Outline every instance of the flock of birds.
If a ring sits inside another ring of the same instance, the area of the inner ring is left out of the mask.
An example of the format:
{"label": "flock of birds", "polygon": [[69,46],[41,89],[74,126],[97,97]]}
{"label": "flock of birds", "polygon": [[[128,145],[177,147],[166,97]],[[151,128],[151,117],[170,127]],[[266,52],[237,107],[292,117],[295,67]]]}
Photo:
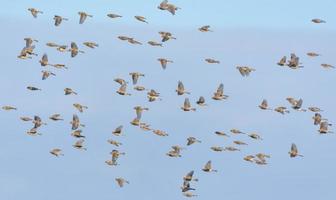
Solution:
{"label": "flock of birds", "polygon": [[[303,99],[296,99],[288,96],[287,100],[292,110],[303,112],[309,111],[314,113],[312,123],[319,127],[318,132],[321,134],[333,133],[328,129],[332,124],[320,114],[323,110],[318,107],[311,107],[303,108]],[[144,131],[150,131],[159,136],[168,136],[168,133],[162,130],[153,128],[149,124],[142,121],[142,115],[144,111],[149,111],[149,108],[140,106],[134,106],[136,116],[130,123]],[[72,136],[78,139],[73,145],[75,149],[86,150],[84,143],[85,139],[82,129],[86,126],[81,123],[77,114],[73,114],[71,123]],[[148,90],[144,86],[138,85],[138,80],[146,75],[139,72],[131,72],[130,74],[134,90],[141,91],[147,91],[147,97],[149,102],[158,101],[162,100],[159,92],[152,89]],[[59,69],[67,69],[66,64],[54,63],[50,63],[47,54],[43,54],[39,62],[43,68],[42,73],[42,80],[45,80],[52,76],[56,76],[56,73],[46,68],[50,66]],[[57,44],[49,41],[46,45],[61,52],[69,52],[72,57],[85,53],[75,42],[71,42],[70,46]],[[183,177],[181,189],[183,195],[187,197],[198,196],[192,192],[195,188],[191,187],[191,184],[199,179],[193,177],[194,169]],[[31,59],[35,56],[39,55],[34,52],[35,44],[38,40],[31,38],[24,38],[25,45],[18,56],[21,59]],[[27,122],[33,122],[33,127],[27,131],[27,134],[33,136],[40,135],[39,128],[47,124],[38,116],[28,117],[22,115],[21,120]],[[231,129],[229,134],[222,131],[216,131],[215,134],[221,137],[229,137],[240,134],[245,136],[254,140],[262,140],[263,138],[255,132],[251,133],[244,132],[237,129]],[[288,67],[292,69],[298,69],[303,67],[299,60],[299,57],[292,53],[288,61],[285,55],[276,65]],[[260,165],[266,165],[271,156],[264,153],[258,153],[254,155],[246,155],[242,160]],[[245,141],[234,140],[232,146],[213,146],[209,148],[214,152],[230,151],[240,151],[240,147],[248,145]],[[278,106],[270,109],[266,98],[258,105],[261,110],[268,110],[277,112],[284,115],[291,112],[286,106]],[[168,32],[160,31],[161,42],[153,41],[148,41],[148,45],[163,47],[163,43],[175,38],[172,33]],[[127,96],[132,95],[126,91],[129,84],[127,80],[118,77],[113,80],[120,86],[116,93],[120,95]],[[115,166],[119,165],[118,160],[121,155],[125,155],[125,153],[116,149],[112,150],[110,159],[105,161],[108,166]],[[216,101],[221,101],[230,97],[224,94],[224,85],[221,83],[213,93],[211,98]],[[159,4],[158,8],[170,12],[173,16],[180,8],[172,4],[166,0]],[[170,157],[181,157],[181,152],[186,148],[179,145],[173,145],[171,150],[165,154]],[[248,76],[257,69],[247,66],[237,66],[236,68],[243,77]],[[197,108],[193,107],[187,96],[180,108],[185,112],[196,111]],[[185,88],[182,81],[179,81],[176,89],[177,96],[181,96],[191,94]],[[297,147],[293,142],[288,153],[290,157],[302,157]],[[131,37],[125,36],[118,36],[120,40],[136,45],[142,45],[142,43]],[[54,26],[59,26],[64,22],[70,19],[58,15],[54,15]],[[79,24],[83,24],[88,18],[93,16],[85,12],[78,12],[79,16]],[[217,172],[217,170],[213,169],[211,159],[201,168],[205,172]],[[164,58],[157,58],[163,69],[166,69],[167,65],[174,61]],[[185,144],[188,146],[202,142],[194,137],[188,137]],[[57,157],[64,155],[61,148],[55,148],[50,150],[51,154]],[[116,177],[115,181],[121,187],[130,182],[122,177]],[[36,18],[44,12],[34,8],[28,8],[33,17]],[[82,114],[88,107],[75,102],[73,106]],[[123,132],[123,126],[121,125],[112,131],[113,136],[120,136]],[[85,42],[82,44],[91,49],[100,47],[96,42]],[[199,106],[207,106],[204,95],[194,102]],[[64,88],[64,95],[78,95],[76,91],[71,88]],[[64,120],[60,114],[53,114],[48,118],[53,121],[60,121]],[[110,139],[106,142],[118,148],[122,143],[114,139]],[[210,64],[220,64],[220,61],[212,58],[206,58],[204,61]],[[202,32],[212,32],[209,25],[205,25],[197,29]],[[134,16],[135,19],[144,23],[148,23],[146,17],[142,16]],[[6,105],[1,108],[8,111],[18,109],[14,106]],[[109,13],[107,17],[114,19],[123,17],[121,15]],[[27,90],[36,91],[42,90],[34,86],[27,86]],[[312,23],[326,23],[326,21],[319,19],[312,19]],[[307,56],[314,57],[321,55],[314,52],[308,52]],[[335,68],[332,65],[324,63],[320,65],[325,68]]]}

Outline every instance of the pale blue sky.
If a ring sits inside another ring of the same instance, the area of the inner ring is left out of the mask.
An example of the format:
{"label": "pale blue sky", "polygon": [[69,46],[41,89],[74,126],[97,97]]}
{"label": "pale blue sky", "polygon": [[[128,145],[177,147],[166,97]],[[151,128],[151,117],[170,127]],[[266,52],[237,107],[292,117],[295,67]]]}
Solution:
{"label": "pale blue sky", "polygon": [[[183,199],[180,189],[183,175],[193,169],[200,182],[193,185],[200,200],[207,199],[313,199],[334,200],[336,196],[334,188],[336,157],[335,135],[317,135],[317,127],[312,125],[312,112],[303,113],[292,111],[289,115],[283,116],[274,112],[260,111],[257,106],[266,97],[271,107],[283,105],[289,107],[285,98],[291,96],[304,99],[304,107],[318,106],[325,110],[322,115],[335,123],[336,97],[333,90],[336,75],[334,70],[326,70],[320,67],[321,62],[335,65],[335,44],[335,2],[331,0],[315,1],[223,1],[215,0],[207,1],[195,0],[171,1],[182,8],[175,16],[157,9],[158,1],[132,1],[128,0],[96,1],[10,1],[3,1],[0,16],[3,37],[1,55],[2,63],[0,105],[15,105],[19,110],[11,112],[0,110],[0,121],[2,122],[0,186],[0,199],[9,200],[29,199],[40,200],[75,199],[90,200],[127,199],[154,200]],[[133,71],[143,72],[147,75],[139,80],[139,84],[160,91],[163,101],[148,103],[145,93],[134,91],[129,86],[130,97],[120,96],[114,92],[119,88],[113,79],[120,76],[131,81],[128,73]],[[71,131],[69,122],[76,111],[72,106],[75,101],[86,105],[90,108],[79,116],[85,126],[83,134],[87,136],[86,144],[87,152],[78,151],[71,146],[76,140],[70,136]],[[180,111],[184,98],[176,95],[175,90],[178,80],[182,80],[185,86],[191,93],[189,97],[193,105],[200,95],[204,95],[210,107],[197,109],[193,114]],[[148,132],[143,132],[128,123],[136,116],[132,108],[136,105],[148,106],[151,110],[143,114],[143,120],[156,128],[167,131],[170,137],[162,138]],[[150,40],[160,40],[157,31],[171,31],[177,37],[177,41],[168,41],[163,48],[155,48],[148,45],[132,46],[116,38],[120,35],[132,36],[144,43]],[[58,75],[42,82],[38,60],[43,53],[48,53],[50,62],[67,64],[69,70],[52,70]],[[104,163],[113,147],[106,142],[111,137],[125,144],[118,149],[126,152],[126,156],[120,158],[120,166],[111,168]],[[18,117],[39,115],[49,124],[41,129],[42,137],[31,137],[25,134],[32,124],[20,121]],[[86,53],[75,58],[45,46],[50,41],[66,45],[74,40]],[[16,57],[24,45],[23,37],[32,37],[38,39],[36,50],[39,56],[31,60],[20,60]],[[237,136],[227,139],[216,136],[213,132],[219,130],[228,132],[233,127],[249,132],[257,132],[263,137],[264,141],[255,141],[243,136]],[[188,136],[195,136],[203,142],[187,148],[177,160],[164,155],[173,144],[185,145]],[[276,62],[283,56],[295,52],[305,67],[299,70],[293,70],[277,66]],[[209,150],[212,145],[227,146],[234,140],[241,140],[250,144],[239,152],[216,153]],[[246,155],[261,152],[268,153],[272,156],[267,166],[256,166],[241,159]],[[224,83],[225,91],[230,97],[227,101],[219,102],[209,99],[220,83]],[[258,70],[245,79],[236,69],[235,65],[249,65]],[[304,158],[290,159],[287,153],[292,142],[296,143]],[[170,58],[175,61],[164,72],[156,61],[158,57]],[[212,160],[214,168],[220,171],[216,174],[207,174],[200,170],[208,160]],[[58,27],[54,27],[52,18],[56,13],[70,19]],[[85,11],[93,15],[82,25],[78,24],[78,11]],[[132,183],[119,189],[113,179],[120,175]],[[65,156],[57,159],[49,154],[49,150],[56,147],[62,148]],[[60,113],[65,117],[65,122],[53,122],[46,119],[53,113]],[[35,20],[27,10],[30,6],[40,9],[45,12]],[[125,136],[117,138],[110,133],[119,125],[124,125]],[[80,44],[85,41],[96,41],[100,46],[96,49],[89,49]],[[79,96],[63,96],[64,87],[70,87],[78,92]],[[214,32],[210,33],[197,32],[197,27],[210,24]],[[204,61],[209,56],[221,61],[221,65],[208,65]],[[134,20],[133,15],[143,15],[147,17],[149,25]],[[326,19],[327,24],[311,24],[312,17]],[[121,14],[123,18],[115,20],[105,17],[110,12]],[[308,51],[314,51],[323,55],[315,59],[305,56]],[[29,84],[43,89],[39,92],[32,92],[25,89]]]}

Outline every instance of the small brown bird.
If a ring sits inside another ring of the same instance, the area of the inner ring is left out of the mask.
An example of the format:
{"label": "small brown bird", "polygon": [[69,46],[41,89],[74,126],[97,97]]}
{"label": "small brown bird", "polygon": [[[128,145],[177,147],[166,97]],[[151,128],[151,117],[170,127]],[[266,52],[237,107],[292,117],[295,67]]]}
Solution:
{"label": "small brown bird", "polygon": [[139,106],[135,106],[134,109],[136,112],[136,116],[139,120],[140,118],[141,120],[142,114],[143,111],[147,111],[150,109],[148,108]]}
{"label": "small brown bird", "polygon": [[131,75],[132,79],[133,86],[134,85],[136,85],[138,81],[139,77],[142,77],[140,76],[144,77],[146,75],[138,72],[132,72],[128,74]]}
{"label": "small brown bird", "polygon": [[255,162],[254,161],[255,156],[251,155],[248,155],[243,158],[245,161],[251,162]]}
{"label": "small brown bird", "polygon": [[223,136],[230,137],[230,136],[222,131],[215,131],[215,134],[219,136]]}
{"label": "small brown bird", "polygon": [[190,92],[186,91],[182,82],[183,81],[178,81],[178,86],[176,90],[177,94],[180,95],[186,94],[190,94]]}
{"label": "small brown bird", "polygon": [[128,181],[124,179],[119,177],[120,178],[117,178],[115,179],[119,187],[123,187],[125,184],[129,184],[129,181]]}
{"label": "small brown bird", "polygon": [[247,134],[237,129],[231,129],[230,132],[234,134]]}
{"label": "small brown bird", "polygon": [[202,32],[212,32],[214,31],[210,30],[210,25],[205,25],[201,27],[198,29],[198,30]]}
{"label": "small brown bird", "polygon": [[182,192],[186,192],[190,190],[195,190],[195,189],[190,187],[190,182],[188,181],[183,181],[183,184],[181,188]]}
{"label": "small brown bird", "polygon": [[326,21],[321,19],[315,18],[311,20],[313,23],[318,23],[316,24],[322,23],[326,23]]}
{"label": "small brown bird", "polygon": [[118,39],[125,41],[132,39],[131,38],[127,36],[118,36]]}
{"label": "small brown bird", "polygon": [[200,96],[198,100],[195,102],[200,106],[207,106],[207,104],[205,102],[205,98],[202,96]]}
{"label": "small brown bird", "polygon": [[59,45],[53,42],[49,42],[45,44],[48,46],[51,47],[58,47]]}
{"label": "small brown bird", "polygon": [[119,126],[113,131],[112,130],[112,134],[117,135],[115,136],[120,136],[122,133],[123,126],[121,125]]}
{"label": "small brown bird", "polygon": [[159,130],[153,130],[153,133],[159,136],[168,136],[168,135],[165,131]]}
{"label": "small brown bird", "polygon": [[54,121],[62,121],[65,119],[61,118],[61,115],[59,114],[54,114],[52,115],[48,118]]}
{"label": "small brown bird", "polygon": [[242,76],[245,77],[249,76],[251,72],[256,71],[255,69],[247,66],[238,66],[236,67]]}
{"label": "small brown bird", "polygon": [[187,140],[187,146],[189,146],[195,143],[200,143],[202,142],[194,137],[188,137]]}
{"label": "small brown bird", "polygon": [[193,177],[194,173],[194,170],[191,171],[184,176],[183,179],[184,181],[188,181],[188,182],[192,181],[196,181],[197,183],[198,179],[194,179]]}
{"label": "small brown bird", "polygon": [[52,66],[59,69],[64,68],[65,69],[69,69],[63,64],[53,64]]}
{"label": "small brown bird", "polygon": [[221,152],[225,150],[223,147],[217,146],[214,146],[210,147],[210,149],[216,152]]}
{"label": "small brown bird", "polygon": [[210,159],[205,165],[202,170],[206,172],[216,172],[218,171],[212,168],[212,163]]}
{"label": "small brown bird", "polygon": [[80,14],[79,24],[83,24],[87,17],[91,17],[92,19],[93,16],[88,14],[84,12],[78,12],[79,16]]}
{"label": "small brown bird", "polygon": [[46,123],[42,122],[42,120],[39,116],[35,115],[34,118],[35,119],[31,122],[34,124],[34,128],[36,129],[42,126],[43,125],[48,125]]}
{"label": "small brown bird", "polygon": [[139,91],[143,91],[147,89],[143,86],[136,86],[132,89]]}
{"label": "small brown bird", "polygon": [[131,94],[126,92],[127,86],[127,84],[122,84],[118,90],[115,92],[118,93],[119,95],[126,96],[130,96]]}
{"label": "small brown bird", "polygon": [[70,88],[65,88],[64,90],[64,94],[67,95],[73,94],[76,95],[78,94]]}
{"label": "small brown bird", "polygon": [[83,143],[86,141],[83,139],[81,139],[77,141],[76,142],[73,146],[74,147],[77,149],[86,150],[87,150],[83,145]]}
{"label": "small brown bird", "polygon": [[107,14],[107,16],[113,19],[116,18],[120,18],[123,16],[116,14],[111,13]]}
{"label": "small brown bird", "polygon": [[68,51],[72,52],[71,53],[71,57],[74,57],[79,53],[77,52],[84,53],[86,52],[79,50],[77,44],[75,42],[71,42],[71,47]]}
{"label": "small brown bird", "polygon": [[109,139],[108,142],[109,143],[113,145],[118,147],[122,145],[122,143],[114,140]]}
{"label": "small brown bird", "polygon": [[294,158],[292,157],[297,157],[298,156],[303,157],[303,155],[300,155],[298,152],[298,150],[296,144],[292,143],[290,152],[288,152],[290,155],[290,157]]}
{"label": "small brown bird", "polygon": [[64,18],[58,15],[54,15],[54,18],[53,18],[55,22],[54,24],[55,26],[59,26],[62,22],[64,19],[64,21],[68,21],[68,19],[66,18]]}
{"label": "small brown bird", "polygon": [[27,89],[32,91],[36,91],[40,90],[41,92],[41,89],[33,86],[27,86]]}
{"label": "small brown bird", "polygon": [[113,80],[121,85],[125,84],[129,83],[124,80],[125,79],[120,78],[116,78]]}
{"label": "small brown bird", "polygon": [[268,103],[266,99],[264,99],[259,106],[260,109],[265,110],[272,110],[272,109],[268,107]]}
{"label": "small brown bird", "polygon": [[286,56],[283,56],[277,64],[280,66],[284,66],[286,64],[286,60],[287,60]]}
{"label": "small brown bird", "polygon": [[54,74],[54,73],[50,71],[43,70],[41,71],[42,75],[42,80],[46,80],[48,77],[52,75],[52,76],[56,76],[56,74]]}
{"label": "small brown bird", "polygon": [[148,22],[147,22],[145,17],[143,16],[134,16],[136,20],[137,19],[139,21],[143,22],[148,24]]}
{"label": "small brown bird", "polygon": [[21,120],[27,122],[28,121],[32,121],[33,119],[32,118],[23,116],[24,117],[20,117]]}
{"label": "small brown bird", "polygon": [[38,42],[38,40],[32,38],[26,37],[28,38],[24,38],[24,39],[26,43],[26,47],[33,47],[33,42]]}
{"label": "small brown bird", "polygon": [[61,149],[57,148],[55,148],[51,150],[50,153],[55,156],[57,157],[62,156],[64,156],[64,154],[63,154]]}
{"label": "small brown bird", "polygon": [[165,10],[169,12],[173,15],[175,15],[175,12],[179,9],[181,8],[175,6],[175,5],[168,3],[168,0],[165,0],[161,2],[158,7],[161,10]]}
{"label": "small brown bird", "polygon": [[171,39],[172,39],[176,40],[175,36],[174,38],[172,34],[173,33],[161,31],[159,33],[162,39],[162,40],[160,41],[165,42]]}
{"label": "small brown bird", "polygon": [[17,108],[12,106],[2,106],[2,109],[7,111],[12,110],[17,110]]}
{"label": "small brown bird", "polygon": [[320,126],[319,130],[318,130],[320,134],[333,133],[333,132],[328,130],[328,127],[331,125],[327,122],[329,121],[322,121],[321,123],[320,121]]}
{"label": "small brown bird", "polygon": [[320,56],[320,54],[313,52],[308,52],[307,55],[311,57],[315,57]]}
{"label": "small brown bird", "polygon": [[91,48],[95,48],[100,46],[96,43],[94,42],[93,42],[84,42],[83,44],[88,47]]}
{"label": "small brown bird", "polygon": [[129,38],[127,41],[131,44],[143,45],[142,44],[142,43],[138,41],[133,38]]}
{"label": "small brown bird", "polygon": [[289,61],[288,62],[287,66],[292,69],[295,69],[302,68],[304,67],[299,65],[301,64],[299,61],[299,57],[298,57],[293,53],[291,53],[291,57]]}
{"label": "small brown bird", "polygon": [[163,47],[163,45],[164,44],[153,41],[148,41],[148,44],[152,46],[158,46]]}
{"label": "small brown bird", "polygon": [[185,100],[183,106],[180,108],[184,111],[196,111],[196,108],[192,108],[190,103],[189,98],[185,98]]}
{"label": "small brown bird", "polygon": [[317,113],[315,113],[315,114],[312,118],[314,121],[314,125],[319,125],[321,123],[322,119],[322,118],[321,114]]}
{"label": "small brown bird", "polygon": [[318,107],[308,107],[308,111],[309,110],[313,112],[323,112],[323,110],[322,110]]}
{"label": "small brown bird", "polygon": [[240,151],[240,149],[230,146],[227,147],[226,146],[224,150],[227,151]]}
{"label": "small brown bird", "polygon": [[162,68],[165,69],[166,69],[167,64],[170,63],[174,63],[172,62],[174,61],[163,58],[159,58],[157,59],[160,63]]}
{"label": "small brown bird", "polygon": [[70,129],[75,130],[79,128],[79,126],[85,127],[83,126],[85,125],[81,124],[80,123],[79,117],[75,114],[73,114],[73,117],[71,122],[70,123],[72,126],[72,128]]}
{"label": "small brown bird", "polygon": [[299,111],[303,111],[305,112],[306,110],[301,108],[303,103],[303,100],[301,99],[297,100],[293,99],[295,98],[290,97],[286,98],[289,103],[291,104],[293,109]]}
{"label": "small brown bird", "polygon": [[88,107],[80,104],[78,103],[74,103],[73,105],[78,111],[82,113],[84,110],[88,109]]}
{"label": "small brown bird", "polygon": [[67,50],[68,46],[69,45],[57,45],[59,46],[55,49],[60,52],[65,52],[69,50]]}
{"label": "small brown bird", "polygon": [[152,102],[158,99],[158,100],[162,100],[161,99],[160,97],[159,99],[160,93],[156,92],[156,91],[152,89],[147,93],[147,97],[150,103],[151,102]]}
{"label": "small brown bird", "polygon": [[275,111],[282,114],[289,113],[289,112],[286,107],[280,106],[278,107],[277,107],[273,110]]}
{"label": "small brown bird", "polygon": [[34,8],[28,8],[28,11],[30,11],[33,17],[36,18],[38,17],[36,16],[40,13],[41,14],[43,14],[43,11],[38,10]]}
{"label": "small brown bird", "polygon": [[52,64],[49,64],[48,59],[48,58],[47,54],[43,54],[43,55],[40,61],[39,61],[42,67],[43,66],[48,66],[46,65],[52,66]]}
{"label": "small brown bird", "polygon": [[320,65],[322,66],[322,67],[326,69],[335,68],[335,66],[328,64],[324,63]]}
{"label": "small brown bird", "polygon": [[249,145],[246,143],[241,141],[235,140],[237,141],[233,141],[234,144],[241,145]]}
{"label": "small brown bird", "polygon": [[252,134],[248,134],[249,137],[253,139],[260,140],[262,140],[261,136],[259,136],[259,135],[255,133],[250,133]]}
{"label": "small brown bird", "polygon": [[82,130],[76,130],[72,132],[71,135],[72,136],[76,138],[85,138],[85,136],[81,134],[82,132]]}
{"label": "small brown bird", "polygon": [[230,96],[226,95],[224,95],[224,85],[221,83],[218,88],[214,94],[215,95],[211,98],[215,100],[221,100],[226,99]]}
{"label": "small brown bird", "polygon": [[190,198],[191,197],[196,197],[199,196],[190,192],[183,192],[183,195]]}
{"label": "small brown bird", "polygon": [[28,135],[33,136],[42,135],[42,134],[37,132],[37,128],[33,128],[26,132]]}
{"label": "small brown bird", "polygon": [[211,58],[207,58],[204,60],[208,63],[213,64],[220,64],[220,62],[221,61],[217,60]]}

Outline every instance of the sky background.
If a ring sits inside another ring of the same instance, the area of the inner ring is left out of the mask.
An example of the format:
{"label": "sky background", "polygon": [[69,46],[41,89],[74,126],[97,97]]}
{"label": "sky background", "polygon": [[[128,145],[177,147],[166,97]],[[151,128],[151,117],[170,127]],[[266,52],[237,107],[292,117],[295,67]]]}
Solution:
{"label": "sky background", "polygon": [[[303,98],[303,107],[316,106],[323,108],[323,117],[334,123],[336,110],[335,104],[336,96],[333,90],[336,75],[334,70],[322,69],[321,63],[335,64],[336,27],[335,0],[309,1],[261,1],[177,0],[171,2],[182,8],[175,16],[156,8],[161,1],[132,1],[128,0],[98,1],[37,1],[1,0],[0,22],[2,35],[0,86],[0,105],[12,105],[18,107],[17,111],[0,111],[1,133],[0,199],[13,200],[25,199],[44,200],[71,199],[140,199],[148,200],[184,199],[181,193],[182,177],[192,169],[200,181],[191,185],[196,188],[197,199],[212,199],[225,198],[235,200],[248,199],[335,199],[336,155],[335,134],[319,135],[312,121],[313,112],[294,112],[284,115],[271,111],[262,111],[257,107],[263,99],[267,99],[271,108],[282,105],[290,107],[285,97]],[[135,71],[145,73],[145,77],[140,78],[139,84],[162,93],[162,101],[148,103],[145,92],[134,91],[129,84],[128,91],[133,95],[126,97],[115,93],[119,86],[113,79],[119,77],[132,81],[128,73]],[[154,128],[166,131],[170,136],[162,137],[143,131],[129,123],[135,116],[133,107],[137,105],[149,107],[150,111],[143,113],[143,121],[149,123]],[[86,127],[82,131],[87,138],[85,144],[87,151],[79,151],[71,146],[77,140],[70,136],[71,131],[70,122],[73,114],[77,114]],[[65,63],[69,70],[50,69],[58,75],[41,81],[41,67],[38,61],[43,53],[47,53],[50,63]],[[19,60],[17,56],[25,44],[24,37],[30,37],[40,40],[36,45],[36,52],[40,55],[30,60]],[[45,45],[46,41],[69,45],[72,40],[85,52],[72,59],[69,53],[61,53]],[[41,136],[33,137],[26,134],[33,124],[22,121],[18,117],[38,115],[49,124],[40,128]],[[124,144],[117,149],[126,153],[119,161],[120,166],[110,167],[103,162],[110,159],[109,152],[116,147],[107,143],[107,139],[116,139]],[[199,138],[203,143],[190,146],[182,152],[182,158],[171,158],[165,155],[173,144],[185,146],[188,136]],[[180,108],[186,96],[177,96],[175,90],[179,80],[183,81],[196,112],[183,112]],[[296,71],[276,64],[283,55],[289,57],[290,53],[296,53],[305,67]],[[256,132],[263,137],[263,141],[255,141],[243,135],[222,138],[215,135],[215,131],[229,132],[233,127],[249,133]],[[244,161],[243,156],[260,152],[271,154],[268,165],[260,166]],[[210,146],[231,146],[234,139],[249,143],[238,152],[212,152]],[[146,45],[149,40],[160,41],[158,31],[171,31],[178,40],[165,42],[163,48]],[[227,101],[215,101],[210,98],[220,83],[224,84],[224,92],[230,96]],[[242,77],[236,69],[236,65],[249,65],[257,70],[248,77]],[[288,153],[292,142],[296,143],[303,158],[289,158]],[[119,35],[131,36],[145,44],[131,45],[118,39]],[[210,159],[218,173],[205,173],[200,168]],[[80,26],[77,11],[84,11],[94,16]],[[160,56],[175,60],[164,71],[157,60]],[[56,28],[52,19],[55,14],[70,18]],[[63,122],[51,122],[47,117],[58,112],[65,118]],[[52,148],[62,148],[65,156],[57,158],[48,153]],[[120,189],[115,182],[115,177],[123,177],[131,183]],[[119,125],[124,125],[124,136],[116,137],[110,133]],[[90,108],[81,114],[71,105],[77,102],[86,105]],[[45,12],[34,19],[27,10],[31,6]],[[93,41],[99,43],[99,49],[90,49],[81,44],[86,41]],[[195,102],[203,94],[209,107],[198,107]],[[78,96],[65,96],[63,90],[67,86],[78,92]],[[218,66],[205,63],[204,58],[214,58],[222,62]],[[196,29],[209,24],[214,32],[202,33]],[[150,24],[142,23],[134,19],[133,15],[144,15]],[[113,20],[105,16],[110,12],[120,14],[122,18]],[[326,24],[311,24],[313,17],[327,20]],[[305,55],[311,51],[321,53],[321,57],[311,58]],[[39,87],[42,91],[33,92],[26,89],[28,85]]]}

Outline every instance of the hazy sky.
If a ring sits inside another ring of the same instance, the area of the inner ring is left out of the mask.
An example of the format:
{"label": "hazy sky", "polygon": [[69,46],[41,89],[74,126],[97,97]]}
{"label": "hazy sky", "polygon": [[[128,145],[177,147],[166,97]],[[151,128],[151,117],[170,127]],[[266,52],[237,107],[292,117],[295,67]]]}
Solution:
{"label": "hazy sky", "polygon": [[[0,119],[2,123],[0,183],[0,200],[20,200],[97,199],[104,200],[115,199],[166,200],[187,198],[181,195],[182,177],[192,169],[200,181],[191,185],[196,188],[197,199],[298,199],[313,199],[334,200],[336,196],[334,188],[336,161],[335,134],[319,135],[312,121],[313,112],[296,112],[291,109],[291,113],[284,116],[276,112],[260,110],[257,106],[265,97],[273,108],[281,105],[290,107],[285,97],[303,98],[303,107],[316,106],[323,108],[322,116],[335,123],[336,97],[333,90],[336,75],[334,70],[322,69],[321,63],[336,65],[335,54],[336,37],[335,12],[336,2],[332,0],[310,1],[261,1],[177,0],[171,2],[182,8],[175,16],[156,8],[161,1],[104,0],[100,1],[33,1],[3,0],[0,15],[2,34],[0,86],[0,105],[12,105],[18,107],[17,111],[0,111]],[[112,80],[118,77],[131,81],[129,73],[135,71],[146,73],[145,77],[140,78],[139,84],[162,93],[162,101],[148,103],[145,92],[134,91],[131,85],[127,86],[130,97],[120,96],[115,92],[120,86]],[[149,107],[150,111],[143,113],[143,120],[155,128],[166,131],[170,136],[162,137],[143,131],[129,123],[135,116],[133,108],[136,104]],[[78,114],[85,127],[82,132],[87,138],[85,144],[87,151],[79,151],[71,146],[77,140],[71,136],[70,120],[73,114]],[[48,53],[50,63],[65,63],[69,70],[50,69],[58,75],[41,81],[41,67],[38,61],[43,53]],[[25,36],[40,40],[36,45],[36,52],[40,55],[30,60],[21,60],[16,57],[23,47]],[[85,52],[72,59],[69,53],[61,53],[45,45],[46,41],[69,45],[72,40]],[[18,117],[38,115],[49,124],[40,128],[41,136],[32,137],[25,133],[33,126],[28,122],[22,122]],[[182,80],[187,90],[192,93],[188,96],[198,111],[192,113],[184,112],[180,109],[186,96],[177,96],[175,92],[178,80]],[[120,166],[110,167],[103,162],[110,159],[109,151],[116,148],[107,143],[107,139],[116,139],[124,144],[117,149],[127,154],[119,159]],[[192,145],[182,152],[182,158],[171,158],[165,155],[172,145],[185,145],[189,135],[202,140],[201,144]],[[276,65],[281,57],[295,52],[305,68],[294,70]],[[243,135],[222,138],[215,135],[215,131],[229,132],[233,127],[249,133],[256,132],[263,137],[263,141],[255,141]],[[272,155],[267,166],[259,166],[244,161],[243,156],[262,152]],[[234,140],[240,140],[250,144],[241,148],[241,152],[212,152],[210,146],[230,146]],[[146,45],[149,40],[160,41],[158,31],[171,31],[177,39],[165,43],[163,48]],[[227,101],[213,101],[211,96],[220,83],[224,83],[224,92],[230,96]],[[257,70],[248,77],[241,77],[235,65],[249,65]],[[289,158],[288,153],[292,142],[296,143],[304,158]],[[145,44],[133,46],[116,38],[120,35],[131,36]],[[205,173],[200,168],[210,159],[218,173]],[[77,11],[84,11],[94,15],[80,26]],[[54,27],[52,18],[55,14],[70,18],[58,27]],[[175,60],[164,71],[157,60],[160,56]],[[114,179],[120,175],[131,182],[123,188],[118,188]],[[30,6],[45,11],[35,20],[27,10]],[[57,158],[48,153],[53,148],[62,148],[66,156]],[[90,108],[82,114],[71,106],[76,102],[86,105]],[[119,125],[124,125],[124,136],[116,137],[110,133]],[[55,113],[61,113],[65,120],[61,122],[49,121],[48,117]],[[206,98],[208,107],[198,107],[195,102],[201,94]],[[215,32],[201,33],[196,29],[208,23]],[[100,48],[90,49],[81,44],[86,41],[96,41]],[[67,86],[78,92],[78,96],[65,96],[63,90]],[[208,57],[220,60],[221,64],[212,66],[203,61]],[[149,24],[136,21],[134,15],[145,15]],[[105,16],[110,12],[120,14],[122,18],[113,20]],[[327,20],[326,24],[311,24],[313,17]],[[321,57],[311,58],[305,54],[311,51],[321,53]],[[43,91],[32,92],[26,89],[29,84],[38,87]]]}

